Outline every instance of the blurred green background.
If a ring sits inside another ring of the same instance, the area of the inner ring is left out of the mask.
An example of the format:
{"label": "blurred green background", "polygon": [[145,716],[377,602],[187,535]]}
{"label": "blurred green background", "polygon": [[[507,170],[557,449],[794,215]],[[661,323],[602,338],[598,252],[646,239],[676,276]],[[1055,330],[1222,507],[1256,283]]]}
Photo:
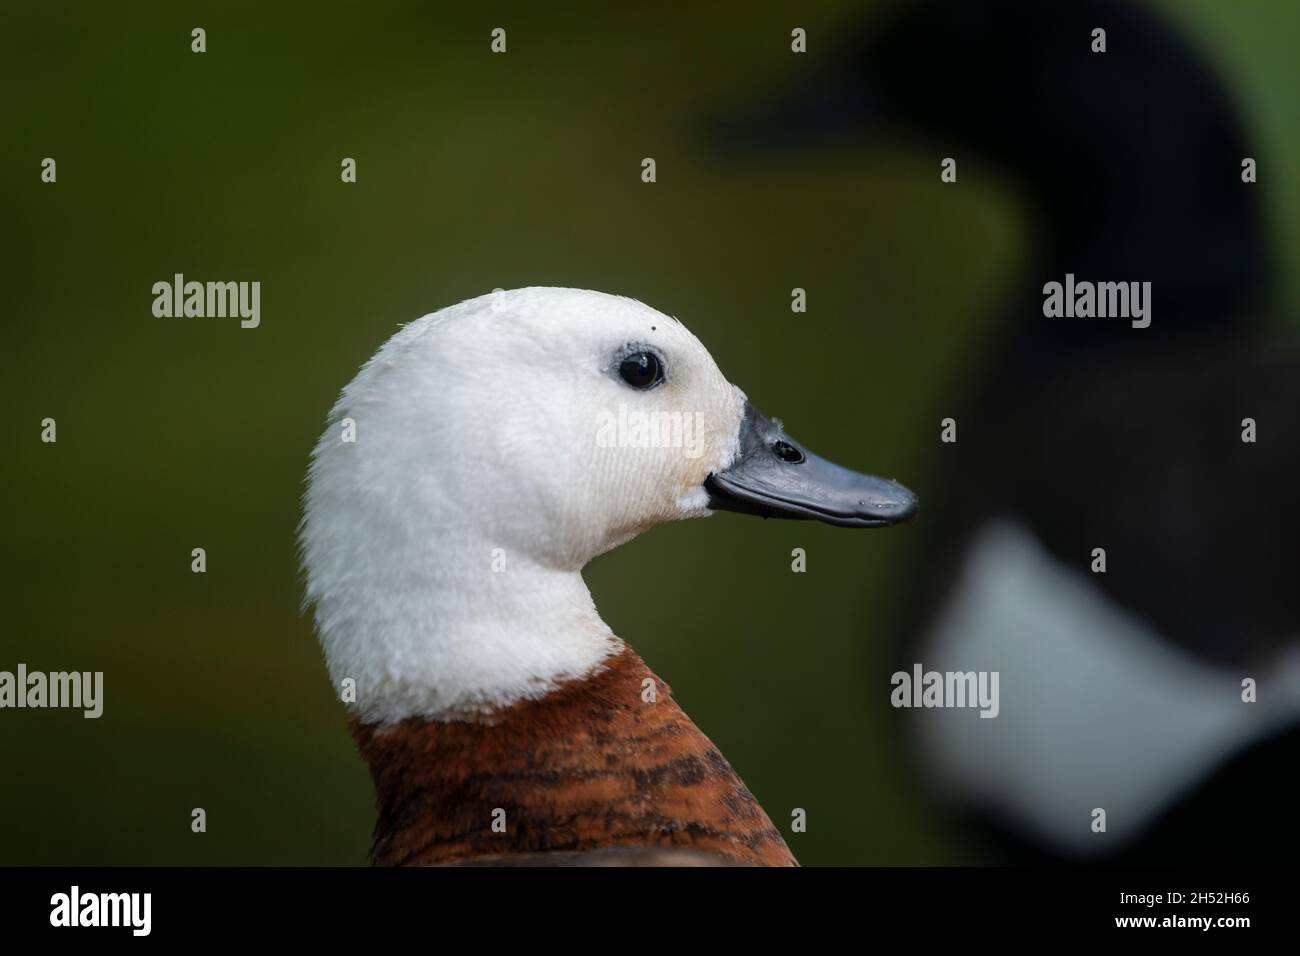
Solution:
{"label": "blurred green background", "polygon": [[[1016,273],[1026,235],[1015,194],[974,176],[941,193],[934,156],[845,142],[744,163],[713,155],[696,136],[698,118],[746,102],[805,67],[788,49],[792,26],[808,29],[811,58],[871,4],[699,4],[685,10],[505,7],[467,14],[448,4],[376,2],[295,6],[224,2],[5,4],[0,20],[5,296],[3,383],[3,599],[0,669],[104,670],[105,716],[94,722],[73,711],[0,711],[0,864],[362,864],[373,819],[371,783],[348,735],[300,599],[294,535],[307,456],[336,393],[398,324],[493,288],[559,284],[631,295],[684,320],[751,399],[822,455],[901,480],[924,496],[945,395],[989,340],[983,322]],[[909,528],[869,533],[724,515],[662,528],[594,562],[586,576],[604,617],[667,681],[784,830],[792,807],[808,810],[808,832],[789,839],[804,864],[964,862],[961,848],[915,802],[887,720],[881,624],[909,547]],[[1300,170],[1294,38],[1300,35],[1300,5],[1169,0],[1158,6],[1215,63],[1239,104],[1265,170]],[[192,278],[262,281],[262,324],[153,318],[151,285],[178,272]],[[1271,210],[1292,315],[1300,297],[1300,185],[1292,174]],[[509,53],[489,54],[489,30],[507,28]],[[808,289],[809,313],[790,314],[790,289]],[[358,159],[359,183],[340,183],[342,157]],[[39,442],[40,420],[57,418],[58,444]],[[789,572],[793,547],[808,549],[808,574]],[[190,808],[207,809],[208,833],[190,833]],[[208,573],[190,573],[191,548],[207,548]],[[58,184],[40,183],[40,161],[57,159]],[[192,27],[207,29],[208,53],[190,52]],[[658,160],[658,183],[639,181],[644,156]]]}

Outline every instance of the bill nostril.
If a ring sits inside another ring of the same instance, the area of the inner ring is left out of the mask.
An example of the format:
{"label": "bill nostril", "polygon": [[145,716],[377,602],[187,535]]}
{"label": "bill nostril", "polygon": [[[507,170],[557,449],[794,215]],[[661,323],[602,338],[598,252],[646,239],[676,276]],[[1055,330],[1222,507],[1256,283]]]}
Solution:
{"label": "bill nostril", "polygon": [[792,464],[798,464],[805,461],[805,456],[799,449],[789,443],[782,440],[776,440],[771,447],[773,452],[781,461]]}

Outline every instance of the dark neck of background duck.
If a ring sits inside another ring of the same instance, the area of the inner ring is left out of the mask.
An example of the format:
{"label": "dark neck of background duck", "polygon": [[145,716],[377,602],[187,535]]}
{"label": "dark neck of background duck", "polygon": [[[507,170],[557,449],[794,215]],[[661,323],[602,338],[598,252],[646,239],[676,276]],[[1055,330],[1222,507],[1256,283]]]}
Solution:
{"label": "dark neck of background duck", "polygon": [[[1236,135],[1226,131],[1219,137],[1202,136],[1192,144],[1119,142],[1090,156],[1077,167],[1045,164],[1046,179],[1030,180],[1028,245],[1031,255],[1001,319],[1000,368],[995,366],[994,380],[1052,378],[1062,367],[1098,359],[1123,358],[1139,360],[1169,358],[1188,350],[1248,345],[1265,327],[1274,288],[1268,233],[1258,198],[1262,185],[1241,183],[1241,158],[1249,154]],[[1068,272],[1079,282],[1150,282],[1151,327],[1138,330],[1122,319],[1049,318],[1043,315],[1045,282],[1064,282]]]}

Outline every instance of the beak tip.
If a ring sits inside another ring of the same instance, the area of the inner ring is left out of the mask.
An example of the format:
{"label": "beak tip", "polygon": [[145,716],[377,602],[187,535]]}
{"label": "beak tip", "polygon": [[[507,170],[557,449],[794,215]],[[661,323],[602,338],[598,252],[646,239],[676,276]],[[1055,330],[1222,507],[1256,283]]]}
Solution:
{"label": "beak tip", "polygon": [[919,512],[919,498],[914,492],[894,480],[877,478],[871,479],[872,485],[868,494],[858,500],[858,513],[867,522],[881,526],[888,526],[905,523],[914,520]]}
{"label": "beak tip", "polygon": [[883,526],[889,526],[906,523],[915,520],[919,512],[919,498],[899,485],[897,495],[890,499],[869,505],[865,502],[860,503],[864,508],[864,517]]}
{"label": "beak tip", "polygon": [[915,520],[919,514],[919,498],[913,494],[909,494],[908,498],[902,504],[893,517],[894,523],[905,523]]}

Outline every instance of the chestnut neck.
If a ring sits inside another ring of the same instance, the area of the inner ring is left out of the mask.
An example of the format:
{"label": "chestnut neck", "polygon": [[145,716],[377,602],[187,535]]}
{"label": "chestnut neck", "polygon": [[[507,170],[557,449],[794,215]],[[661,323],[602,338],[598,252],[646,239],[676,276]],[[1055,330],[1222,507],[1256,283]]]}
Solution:
{"label": "chestnut neck", "polygon": [[472,720],[434,721],[413,718],[394,725],[365,724],[355,717],[350,728],[375,782],[378,811],[370,860],[377,865],[437,864],[502,855],[591,850],[614,846],[676,846],[717,854],[739,865],[797,865],[774,825],[719,751],[671,699],[671,690],[627,647],[590,676],[567,683],[538,700],[520,702]]}

